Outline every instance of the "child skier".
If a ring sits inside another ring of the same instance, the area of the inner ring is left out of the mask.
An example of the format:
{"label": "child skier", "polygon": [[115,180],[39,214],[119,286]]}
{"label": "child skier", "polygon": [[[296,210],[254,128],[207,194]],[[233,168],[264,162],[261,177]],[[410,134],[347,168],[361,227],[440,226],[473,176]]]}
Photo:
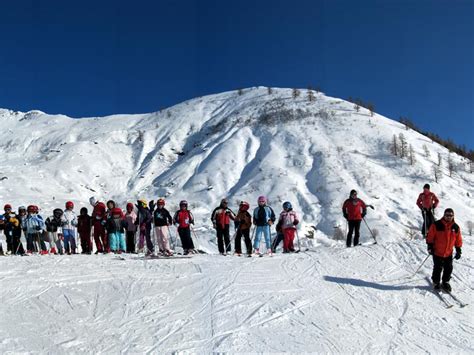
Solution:
{"label": "child skier", "polygon": [[[23,205],[18,208],[18,212],[15,217],[18,221],[18,226],[14,227],[13,230],[13,250],[14,250],[16,254],[25,255],[25,250],[23,245],[21,241],[21,237],[23,232],[22,225],[23,220],[26,218],[26,209]],[[26,237],[25,235],[25,239],[26,241]]]}
{"label": "child skier", "polygon": [[183,254],[187,255],[194,252],[194,244],[191,236],[190,225],[194,223],[194,218],[192,214],[188,209],[188,204],[186,200],[182,200],[179,205],[180,209],[174,214],[173,221],[178,227],[178,231],[183,249]]}
{"label": "child skier", "polygon": [[250,229],[252,225],[252,221],[250,213],[248,212],[249,206],[249,202],[241,201],[239,206],[239,210],[236,216],[234,221],[236,229],[237,229],[235,239],[235,251],[236,255],[241,256],[242,252],[241,245],[241,238],[244,237],[246,247],[247,255],[251,256],[252,251],[252,247],[250,237]]}
{"label": "child skier", "polygon": [[65,205],[64,213],[62,217],[63,224],[62,231],[63,229],[64,245],[65,251],[68,255],[72,254],[76,254],[76,248],[75,229],[77,226],[77,218],[75,213],[73,210],[74,206],[73,202],[69,201]]}
{"label": "child skier", "polygon": [[275,214],[272,208],[267,205],[267,200],[265,196],[260,196],[258,199],[258,207],[255,208],[253,214],[253,223],[257,226],[255,235],[254,244],[253,246],[256,254],[258,255],[262,255],[259,250],[260,240],[262,234],[264,235],[267,251],[270,256],[272,255],[271,242],[271,226],[276,220]]}
{"label": "child skier", "polygon": [[139,199],[136,206],[138,210],[137,218],[135,222],[139,230],[139,241],[138,246],[139,252],[143,252],[144,243],[146,239],[147,251],[147,255],[153,254],[154,250],[154,246],[151,240],[151,228],[152,216],[145,199]]}
{"label": "child skier", "polygon": [[98,201],[94,196],[89,199],[90,204],[94,207],[91,218],[92,218],[93,232],[97,250],[96,250],[95,254],[107,252],[108,248],[107,237],[105,228],[106,218],[106,207],[104,203]]}
{"label": "child skier", "polygon": [[165,199],[158,199],[157,203],[157,207],[153,214],[154,219],[155,231],[156,243],[159,249],[159,253],[160,253],[166,256],[172,256],[173,254],[170,248],[169,240],[170,236],[169,227],[172,223],[172,218],[169,212],[165,207]]}
{"label": "child skier", "polygon": [[293,210],[292,206],[290,202],[287,201],[283,203],[283,210],[280,214],[279,220],[278,222],[281,226],[284,237],[283,244],[283,253],[295,252],[293,242],[295,235],[296,230],[296,226],[299,222],[297,215]]}
{"label": "child skier", "polygon": [[18,235],[21,237],[21,229],[20,222],[17,217],[12,211],[12,205],[6,204],[4,208],[5,212],[3,216],[4,222],[3,227],[4,231],[7,241],[7,254],[16,254],[17,252],[20,254],[24,254],[23,245],[20,243]]}
{"label": "child skier", "polygon": [[124,233],[127,227],[127,223],[124,219],[123,213],[121,209],[117,207],[115,207],[110,210],[110,218],[108,218],[106,226],[109,238],[109,243],[111,251],[115,253],[119,253],[125,252],[126,249]]}
{"label": "child skier", "polygon": [[80,214],[78,217],[78,223],[77,228],[79,236],[81,242],[82,254],[91,254],[92,252],[91,232],[92,226],[92,218],[88,214],[88,210],[85,206],[80,209]]}
{"label": "child skier", "polygon": [[133,203],[127,203],[126,208],[125,220],[127,224],[126,233],[126,241],[127,253],[135,253],[135,238],[136,228],[135,224],[137,217],[137,215],[134,210],[134,206]]}
{"label": "child skier", "polygon": [[29,254],[35,252],[39,252],[42,254],[48,254],[45,242],[42,238],[42,231],[45,226],[43,218],[38,214],[39,208],[35,205],[29,205],[27,208],[27,214],[26,218],[22,222],[22,227],[25,233],[27,241],[27,250]]}
{"label": "child skier", "polygon": [[63,211],[58,208],[53,210],[53,215],[47,218],[45,222],[46,229],[50,246],[50,253],[55,254],[63,254],[63,250],[60,238],[59,239],[58,233],[63,224],[64,223],[62,219],[63,215]]}

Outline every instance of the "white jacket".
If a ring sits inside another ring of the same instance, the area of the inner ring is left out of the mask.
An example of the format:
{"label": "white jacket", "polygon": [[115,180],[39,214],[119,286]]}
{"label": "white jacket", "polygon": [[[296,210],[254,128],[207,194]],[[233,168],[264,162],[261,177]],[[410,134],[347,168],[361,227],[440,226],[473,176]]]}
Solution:
{"label": "white jacket", "polygon": [[63,230],[65,229],[70,230],[74,230],[78,223],[77,222],[77,218],[75,213],[74,212],[74,211],[69,210],[65,210],[63,215],[61,218],[61,219],[63,223]]}

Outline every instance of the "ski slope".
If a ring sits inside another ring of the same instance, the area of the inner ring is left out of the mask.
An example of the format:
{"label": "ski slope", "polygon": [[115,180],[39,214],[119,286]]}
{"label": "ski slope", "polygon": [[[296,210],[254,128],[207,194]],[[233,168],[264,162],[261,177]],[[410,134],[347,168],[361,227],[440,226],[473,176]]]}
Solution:
{"label": "ski slope", "polygon": [[[0,146],[4,153],[0,165],[0,202],[18,205],[38,204],[45,218],[70,199],[78,212],[93,194],[101,200],[115,199],[121,207],[138,198],[166,198],[168,210],[173,213],[181,199],[187,199],[196,218],[197,246],[209,254],[174,260],[141,260],[136,254],[120,261],[113,255],[0,257],[0,353],[160,353],[259,352],[376,353],[473,353],[472,289],[474,281],[472,265],[473,246],[466,225],[474,219],[474,175],[467,170],[464,157],[450,155],[459,169],[450,177],[445,165],[449,152],[426,137],[390,119],[363,109],[357,113],[349,102],[318,93],[314,102],[309,102],[303,89],[299,97],[293,98],[291,89],[274,89],[270,95],[265,87],[244,89],[242,96],[233,91],[197,98],[155,113],[77,119],[35,111],[26,113],[0,110]],[[258,258],[223,257],[218,255],[215,237],[209,214],[224,196],[235,211],[239,200],[248,200],[253,210],[258,195],[268,195],[269,203],[279,214],[283,201],[290,200],[301,219],[299,235],[304,253]],[[453,293],[470,306],[462,308],[447,297],[455,305],[448,309],[428,285],[433,261],[429,258],[418,273],[410,278],[428,254],[418,232],[423,220],[414,202],[427,181],[440,199],[437,218],[447,206],[453,208],[464,237],[463,258],[454,262]],[[335,231],[347,231],[340,207],[351,189],[358,189],[359,197],[376,208],[365,217],[372,230],[378,233],[376,246],[365,224],[361,228],[361,247],[346,249],[343,241],[335,240]],[[413,165],[389,154],[391,139],[402,134],[413,147],[417,162]],[[439,154],[442,158],[442,179],[436,184],[431,173]]]}
{"label": "ski slope", "polygon": [[254,258],[211,255],[197,255],[189,259],[144,260],[134,255],[120,261],[113,255],[89,256],[3,257],[0,274],[1,288],[0,352],[81,353],[169,353],[254,352],[377,353],[470,353],[474,350],[472,312],[472,258],[468,256],[455,263],[453,286],[455,295],[470,305],[462,308],[457,305],[449,309],[434,295],[427,279],[431,271],[431,259],[415,277],[410,277],[425,255],[425,244],[419,240],[346,249],[342,244],[318,245],[308,251],[290,255],[279,254],[272,257]]}

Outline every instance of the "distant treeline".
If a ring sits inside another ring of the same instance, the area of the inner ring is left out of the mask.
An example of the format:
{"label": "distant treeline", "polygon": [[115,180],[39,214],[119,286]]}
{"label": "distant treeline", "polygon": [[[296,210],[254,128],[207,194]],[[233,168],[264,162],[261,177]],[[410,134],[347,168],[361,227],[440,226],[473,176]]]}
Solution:
{"label": "distant treeline", "polygon": [[400,117],[399,122],[412,129],[428,137],[432,140],[447,148],[450,151],[458,154],[474,162],[474,150],[468,150],[465,145],[458,145],[451,140],[450,138],[446,139],[441,138],[439,135],[430,132],[424,131],[415,125],[413,121],[408,118],[404,117]]}

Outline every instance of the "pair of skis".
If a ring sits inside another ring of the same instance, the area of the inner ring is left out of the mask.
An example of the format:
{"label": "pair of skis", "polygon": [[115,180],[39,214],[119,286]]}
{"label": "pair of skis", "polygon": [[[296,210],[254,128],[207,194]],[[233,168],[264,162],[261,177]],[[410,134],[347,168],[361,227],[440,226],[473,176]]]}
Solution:
{"label": "pair of skis", "polygon": [[[464,302],[450,292],[442,290],[433,290],[433,292],[443,303],[446,307],[448,310],[456,305],[460,307],[461,308],[468,306],[468,304]],[[445,295],[447,295],[450,297],[451,301],[449,301]]]}

